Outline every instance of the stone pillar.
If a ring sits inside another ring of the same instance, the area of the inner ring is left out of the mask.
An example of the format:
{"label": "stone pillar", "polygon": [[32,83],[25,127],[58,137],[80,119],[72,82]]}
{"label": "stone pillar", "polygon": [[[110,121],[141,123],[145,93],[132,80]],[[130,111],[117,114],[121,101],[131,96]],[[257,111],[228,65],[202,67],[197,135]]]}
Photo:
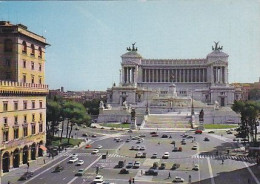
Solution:
{"label": "stone pillar", "polygon": [[186,69],[183,69],[183,82],[186,82]]}
{"label": "stone pillar", "polygon": [[187,82],[190,82],[190,69],[187,69]]}
{"label": "stone pillar", "polygon": [[151,78],[150,73],[150,69],[148,69],[148,82],[150,82],[150,76]]}
{"label": "stone pillar", "polygon": [[226,84],[225,83],[225,67],[222,67],[222,83]]}
{"label": "stone pillar", "polygon": [[128,75],[129,77],[129,71],[127,66],[126,68],[126,83],[130,83],[129,82],[128,78],[129,79]]}
{"label": "stone pillar", "polygon": [[194,81],[193,69],[190,70],[191,74],[191,82],[195,82]]}
{"label": "stone pillar", "polygon": [[198,82],[201,82],[201,69],[198,69],[198,73],[199,71],[198,76],[198,80],[199,78]]}
{"label": "stone pillar", "polygon": [[166,70],[169,72],[167,72],[168,76],[167,77],[167,81],[170,82],[170,70]]}
{"label": "stone pillar", "polygon": [[135,70],[133,66],[131,69],[131,74],[132,74],[131,78],[132,76],[131,82],[134,83],[135,81],[134,76]]}

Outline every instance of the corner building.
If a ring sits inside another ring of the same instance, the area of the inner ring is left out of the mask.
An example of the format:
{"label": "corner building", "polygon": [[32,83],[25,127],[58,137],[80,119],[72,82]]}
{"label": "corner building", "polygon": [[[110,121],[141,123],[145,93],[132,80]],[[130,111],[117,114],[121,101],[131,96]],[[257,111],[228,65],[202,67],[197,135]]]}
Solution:
{"label": "corner building", "polygon": [[0,160],[1,164],[0,167],[2,173],[8,172],[12,168],[16,168],[23,164],[35,160],[39,157],[43,156],[46,150],[45,146],[46,140],[46,96],[48,93],[48,85],[45,84],[45,48],[49,45],[44,37],[38,35],[28,30],[27,27],[21,24],[14,25],[7,21],[0,21]]}

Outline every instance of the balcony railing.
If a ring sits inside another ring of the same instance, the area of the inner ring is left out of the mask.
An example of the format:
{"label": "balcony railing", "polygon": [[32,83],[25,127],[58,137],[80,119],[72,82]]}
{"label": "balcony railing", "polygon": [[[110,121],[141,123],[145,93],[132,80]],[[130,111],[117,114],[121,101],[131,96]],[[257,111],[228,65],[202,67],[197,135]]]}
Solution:
{"label": "balcony railing", "polygon": [[35,92],[41,92],[48,93],[48,85],[44,84],[38,84],[26,83],[20,82],[8,81],[4,81],[0,80],[0,92],[5,91],[18,91]]}

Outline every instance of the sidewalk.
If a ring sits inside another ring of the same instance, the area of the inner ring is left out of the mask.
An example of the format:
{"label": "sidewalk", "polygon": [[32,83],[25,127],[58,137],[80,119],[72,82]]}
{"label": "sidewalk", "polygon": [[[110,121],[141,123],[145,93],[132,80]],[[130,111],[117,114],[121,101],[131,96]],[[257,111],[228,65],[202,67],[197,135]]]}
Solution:
{"label": "sidewalk", "polygon": [[[66,153],[70,153],[73,150],[79,147],[75,146],[72,148],[67,148],[66,152],[65,150],[62,151],[56,156],[54,158],[46,156],[42,157],[39,157],[35,160],[33,160],[29,161],[30,165],[29,170],[29,172],[34,172],[43,167],[44,166],[48,165],[60,158]],[[3,173],[0,182],[0,184],[7,184],[9,180],[11,183],[12,184],[17,183],[17,181],[26,171],[27,173],[27,164],[23,164],[18,168],[13,168],[7,173]],[[80,147],[84,146],[86,144],[92,140],[90,140],[87,142],[82,142],[80,145]],[[44,161],[45,159],[45,163],[44,165]]]}

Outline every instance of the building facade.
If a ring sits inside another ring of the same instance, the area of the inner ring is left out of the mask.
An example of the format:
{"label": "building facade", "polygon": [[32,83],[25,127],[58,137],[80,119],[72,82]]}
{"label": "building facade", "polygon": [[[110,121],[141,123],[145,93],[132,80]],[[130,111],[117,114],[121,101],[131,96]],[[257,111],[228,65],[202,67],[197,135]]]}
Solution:
{"label": "building facade", "polygon": [[48,93],[48,85],[45,84],[45,50],[47,45],[49,45],[44,37],[38,35],[28,30],[27,27],[21,24],[14,25],[7,21],[0,21],[0,163],[1,172],[8,172],[10,168],[14,168],[18,167],[22,164],[26,164],[32,160],[34,160],[43,155],[46,150],[45,146],[46,138],[46,96]]}
{"label": "building facade", "polygon": [[145,100],[145,94],[141,90],[147,88],[147,89],[156,90],[161,94],[167,94],[170,84],[174,83],[176,86],[178,96],[191,96],[193,93],[193,98],[207,104],[213,104],[217,103],[221,106],[232,106],[234,99],[234,87],[230,86],[228,82],[228,57],[230,56],[222,51],[223,47],[218,46],[216,42],[214,47],[212,47],[212,52],[202,59],[144,59],[137,51],[137,49],[133,43],[132,48],[127,48],[128,52],[121,56],[122,60],[121,65],[122,67],[120,75],[120,82],[119,86],[114,86],[108,90],[108,102],[113,106],[122,105],[125,100],[129,104],[136,104]]}

